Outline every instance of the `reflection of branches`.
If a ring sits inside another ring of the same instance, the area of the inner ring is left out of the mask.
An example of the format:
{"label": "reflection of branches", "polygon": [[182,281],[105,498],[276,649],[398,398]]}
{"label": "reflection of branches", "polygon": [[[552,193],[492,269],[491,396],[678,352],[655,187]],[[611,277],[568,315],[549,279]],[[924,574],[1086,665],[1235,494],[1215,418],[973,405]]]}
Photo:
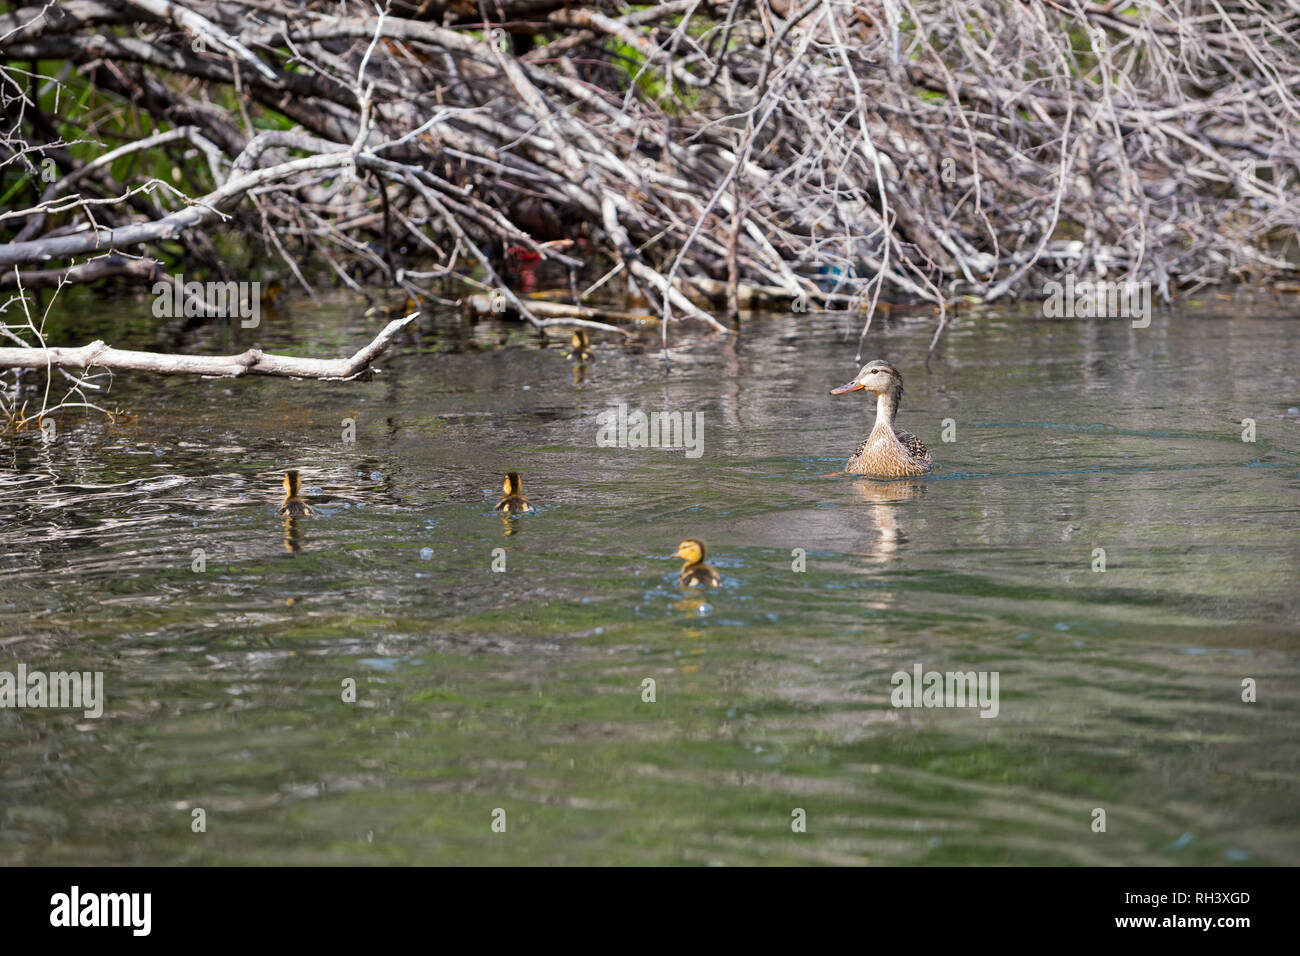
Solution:
{"label": "reflection of branches", "polygon": [[[0,263],[31,271],[34,284],[145,276],[144,260],[118,256],[114,270],[78,261],[110,252],[160,259],[175,249],[221,268],[210,233],[242,234],[286,262],[305,287],[316,281],[320,264],[358,290],[378,281],[420,296],[419,277],[489,286],[536,326],[551,323],[507,286],[507,249],[521,250],[574,271],[587,251],[601,255],[669,320],[688,317],[723,327],[687,293],[704,291],[734,305],[760,288],[826,305],[867,305],[867,323],[882,295],[934,302],[943,322],[946,301],[959,294],[988,299],[1031,292],[1062,272],[1152,280],[1160,291],[1294,270],[1281,243],[1298,225],[1300,9],[1241,0],[1024,3],[954,0],[680,0],[632,10],[611,2],[392,3],[376,16],[336,15],[333,3],[83,1],[0,13],[7,66],[1,68],[0,170],[8,176],[54,158],[60,179],[16,181],[0,221]],[[72,83],[93,82],[96,109],[68,109]],[[67,63],[58,77],[30,78],[14,63]],[[52,111],[33,78],[63,97]],[[121,137],[88,157],[86,143]]]}
{"label": "reflection of branches", "polygon": [[[30,367],[43,368],[46,373],[45,382],[39,410],[29,417],[27,413],[29,401],[20,401],[21,391],[15,388],[12,397],[0,388],[0,413],[9,429],[19,430],[31,419],[43,425],[46,417],[67,408],[79,407],[91,409],[109,415],[105,409],[88,401],[83,389],[99,390],[101,386],[91,381],[91,375],[72,376],[48,360]],[[22,287],[22,277],[15,269],[13,278],[19,292],[0,305],[0,337],[16,342],[19,348],[13,349],[0,348],[0,353],[14,352],[26,354],[42,351],[44,346],[44,325],[54,300],[50,300],[38,324],[33,318],[30,306],[30,298]],[[50,405],[50,394],[55,370],[71,383],[60,402]],[[16,305],[21,306],[23,318],[21,323],[7,324],[2,321],[6,313]],[[15,329],[26,333],[40,345],[41,349],[33,349],[27,340],[17,334]],[[87,263],[78,268],[86,268],[94,263]],[[9,367],[0,362],[0,369]]]}

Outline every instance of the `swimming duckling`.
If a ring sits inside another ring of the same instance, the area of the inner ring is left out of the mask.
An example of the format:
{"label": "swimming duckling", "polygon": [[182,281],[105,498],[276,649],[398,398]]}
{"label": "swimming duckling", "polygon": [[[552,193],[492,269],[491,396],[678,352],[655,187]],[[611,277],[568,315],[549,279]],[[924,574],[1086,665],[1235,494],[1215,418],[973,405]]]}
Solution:
{"label": "swimming duckling", "polygon": [[830,391],[834,395],[865,389],[878,397],[875,425],[869,436],[857,449],[846,465],[846,472],[887,479],[922,476],[932,471],[932,460],[928,449],[914,434],[893,427],[893,419],[898,410],[903,392],[902,376],[889,362],[876,359],[863,367],[853,381]]}
{"label": "swimming duckling", "polygon": [[586,362],[591,361],[594,355],[590,348],[587,334],[584,328],[576,328],[572,334],[570,345],[570,350],[567,354],[567,358],[580,362]]}
{"label": "swimming duckling", "polygon": [[704,563],[705,551],[705,544],[697,539],[687,539],[682,541],[673,557],[686,561],[680,573],[680,581],[683,586],[718,587],[721,583],[720,577],[715,569]]}
{"label": "swimming duckling", "polygon": [[315,511],[305,503],[300,496],[301,490],[301,482],[299,473],[296,469],[284,472],[283,485],[285,492],[285,498],[280,508],[276,512],[277,516],[315,515]]}
{"label": "swimming duckling", "polygon": [[518,472],[508,472],[505,477],[503,488],[504,494],[493,510],[509,513],[523,513],[535,511],[535,509],[521,491],[521,480]]}

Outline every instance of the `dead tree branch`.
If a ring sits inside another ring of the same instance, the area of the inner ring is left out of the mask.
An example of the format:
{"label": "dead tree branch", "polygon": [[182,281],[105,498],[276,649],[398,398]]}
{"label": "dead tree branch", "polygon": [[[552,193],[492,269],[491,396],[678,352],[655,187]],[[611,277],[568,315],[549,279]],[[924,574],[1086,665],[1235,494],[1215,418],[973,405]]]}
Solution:
{"label": "dead tree branch", "polygon": [[[1300,213],[1300,6],[1239,0],[1013,3],[996,0],[680,0],[636,9],[608,0],[395,1],[373,16],[360,5],[252,0],[72,0],[59,4],[0,7],[0,173],[10,200],[0,217],[0,266],[32,271],[34,280],[97,281],[112,273],[81,260],[110,253],[238,271],[261,259],[285,263],[301,282],[401,289],[417,295],[416,274],[507,297],[515,313],[540,327],[517,274],[519,261],[620,276],[601,297],[627,286],[667,322],[687,318],[726,328],[685,291],[713,283],[782,290],[793,300],[853,306],[892,297],[933,303],[941,317],[954,297],[1033,296],[1061,275],[1149,281],[1166,299],[1175,289],[1295,274]],[[243,263],[216,255],[215,233],[243,241]],[[60,65],[51,77],[31,76],[32,63]],[[576,297],[570,306],[623,308]]]}
{"label": "dead tree branch", "polygon": [[346,381],[352,379],[369,370],[374,359],[385,350],[395,336],[417,318],[419,313],[415,312],[403,318],[392,321],[368,344],[348,358],[330,360],[278,355],[253,349],[231,356],[178,355],[116,349],[98,340],[78,348],[0,348],[0,368],[43,369],[85,369],[100,368],[112,371],[141,371],[167,375],[192,374],[209,377],[236,378],[250,375]]}

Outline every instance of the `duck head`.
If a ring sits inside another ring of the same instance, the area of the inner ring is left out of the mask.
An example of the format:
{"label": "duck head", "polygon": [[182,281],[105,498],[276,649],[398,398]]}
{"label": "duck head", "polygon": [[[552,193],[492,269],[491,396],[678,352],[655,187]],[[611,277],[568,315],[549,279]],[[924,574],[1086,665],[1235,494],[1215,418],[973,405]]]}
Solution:
{"label": "duck head", "polygon": [[830,391],[833,396],[859,390],[866,390],[878,396],[902,391],[902,376],[895,367],[883,360],[873,360],[862,367],[855,379]]}
{"label": "duck head", "polygon": [[689,564],[701,563],[705,556],[705,547],[703,542],[696,539],[686,539],[681,542],[673,557],[684,560]]}

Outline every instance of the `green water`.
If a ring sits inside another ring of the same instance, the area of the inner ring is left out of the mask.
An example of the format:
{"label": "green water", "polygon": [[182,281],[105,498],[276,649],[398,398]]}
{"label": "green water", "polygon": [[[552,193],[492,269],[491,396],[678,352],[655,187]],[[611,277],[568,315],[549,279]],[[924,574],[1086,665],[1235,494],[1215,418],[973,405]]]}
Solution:
{"label": "green water", "polygon": [[[872,328],[862,356],[890,358],[907,380],[899,422],[931,446],[937,474],[916,484],[830,477],[871,428],[872,401],[826,393],[854,375],[857,325],[839,314],[763,318],[730,339],[678,329],[668,373],[653,337],[630,347],[601,337],[581,383],[557,342],[545,347],[516,327],[426,321],[370,382],[214,381],[121,374],[93,399],[123,415],[68,414],[51,444],[33,436],[0,438],[0,669],[103,671],[106,702],[99,720],[65,709],[0,709],[0,863],[1300,864],[1300,629],[1296,563],[1300,546],[1300,343],[1294,305],[1261,299],[1184,308],[1139,330],[1122,321],[1049,321],[1008,313],[959,316],[926,369],[930,317],[897,318]],[[61,345],[100,335],[119,345],[227,353],[253,344],[326,356],[357,348],[378,326],[344,304],[270,314],[255,331],[142,327],[148,304],[88,307]],[[703,452],[597,447],[597,414],[616,406],[704,414]],[[998,717],[970,708],[893,708],[891,674],[923,670],[998,673]],[[682,537],[704,538],[725,586],[712,594],[683,593],[671,555]],[[508,522],[491,510],[505,470],[519,470],[539,512]],[[278,519],[279,469],[299,467],[316,519]],[[1256,442],[1243,442],[1241,419],[1256,419]],[[1241,701],[1244,679],[1257,682],[1257,702]],[[205,810],[206,832],[192,832],[193,809]]]}

